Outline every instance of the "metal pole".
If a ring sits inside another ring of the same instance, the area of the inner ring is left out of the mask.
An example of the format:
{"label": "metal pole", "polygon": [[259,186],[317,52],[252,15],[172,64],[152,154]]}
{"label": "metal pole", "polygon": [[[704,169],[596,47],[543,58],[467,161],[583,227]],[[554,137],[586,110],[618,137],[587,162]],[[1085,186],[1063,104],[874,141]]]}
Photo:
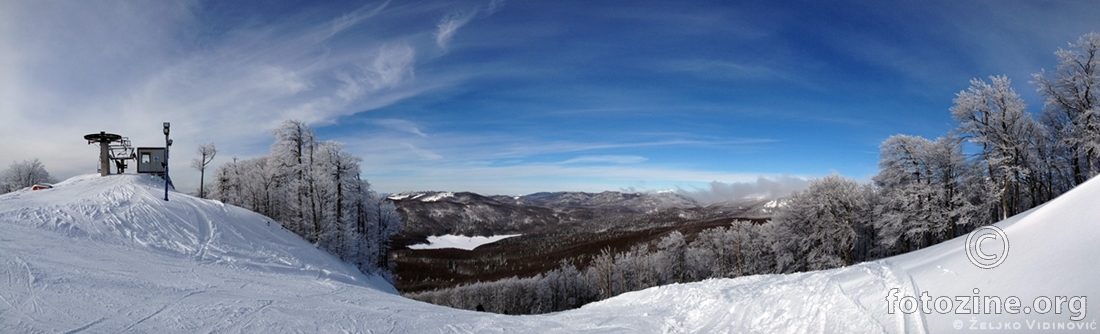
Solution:
{"label": "metal pole", "polygon": [[170,122],[163,122],[163,133],[165,134],[166,144],[165,148],[164,165],[165,191],[164,200],[168,202],[169,173],[168,175],[169,169],[168,161],[169,155],[169,151],[170,141],[169,137],[170,127]]}
{"label": "metal pole", "polygon": [[100,149],[100,170],[101,176],[106,176],[110,174],[109,153],[108,154],[109,145],[110,141],[108,140],[105,132],[101,130],[98,142]]}

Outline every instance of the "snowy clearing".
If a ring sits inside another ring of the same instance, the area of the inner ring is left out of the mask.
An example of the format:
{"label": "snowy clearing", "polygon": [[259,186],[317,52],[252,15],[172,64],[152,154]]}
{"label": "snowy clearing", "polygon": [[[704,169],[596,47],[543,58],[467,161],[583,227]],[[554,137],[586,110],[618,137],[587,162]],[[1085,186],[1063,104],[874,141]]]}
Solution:
{"label": "snowy clearing", "polygon": [[[163,182],[147,175],[79,176],[46,190],[13,192],[0,197],[0,332],[146,332],[169,333],[220,332],[388,332],[392,333],[551,332],[643,333],[648,332],[794,332],[952,332],[1016,324],[1021,332],[1082,326],[1096,332],[1095,315],[1088,314],[1087,299],[1070,302],[1068,297],[1100,297],[1100,272],[1090,261],[1100,256],[1096,241],[1100,239],[1100,181],[1094,179],[1047,204],[998,223],[1012,244],[1006,261],[994,269],[981,269],[968,261],[963,237],[912,253],[838,269],[787,275],[764,275],[663,286],[626,294],[571,311],[535,316],[506,316],[445,308],[401,298],[385,281],[361,274],[260,215],[239,208],[172,192],[168,203],[163,200]],[[985,297],[1016,298],[1037,311],[1026,314],[994,313],[984,309],[978,314],[955,314],[955,307],[939,315],[939,295],[946,303]],[[904,312],[924,291],[936,301],[932,312]],[[907,303],[887,303],[891,291]]]}
{"label": "snowy clearing", "polygon": [[474,236],[474,237],[458,235],[452,235],[448,234],[439,236],[428,236],[428,244],[416,244],[408,246],[408,248],[417,250],[426,249],[436,249],[453,248],[467,250],[472,250],[482,245],[493,243],[511,237],[521,236],[523,234],[502,235],[486,237],[482,236]]}

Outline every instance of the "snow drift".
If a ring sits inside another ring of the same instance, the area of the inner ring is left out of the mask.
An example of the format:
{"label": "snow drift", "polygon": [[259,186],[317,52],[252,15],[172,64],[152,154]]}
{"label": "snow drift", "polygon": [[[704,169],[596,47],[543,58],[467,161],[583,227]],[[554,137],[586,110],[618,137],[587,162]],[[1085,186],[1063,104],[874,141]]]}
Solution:
{"label": "snow drift", "polygon": [[[464,332],[935,332],[1019,326],[1020,331],[1082,327],[1096,331],[1095,314],[1087,314],[1087,297],[1100,296],[1100,272],[1088,261],[1100,256],[1096,241],[1100,239],[1100,181],[1093,180],[1047,204],[997,224],[1012,243],[1005,262],[993,269],[980,269],[969,261],[964,250],[965,237],[908,254],[833,270],[786,275],[765,275],[658,287],[626,294],[571,311],[535,316],[505,316],[444,308],[404,299],[379,278],[363,275],[260,215],[238,208],[173,192],[165,203],[162,184],[148,175],[78,176],[47,190],[14,192],[0,196],[0,332]],[[952,301],[986,297],[1017,297],[1024,306],[1035,306],[1035,312],[959,314],[953,306],[949,312],[905,311],[904,297],[915,303],[924,291],[932,300],[945,295]],[[892,291],[898,298],[892,304],[888,298]],[[1078,306],[1066,301],[1075,296]]]}

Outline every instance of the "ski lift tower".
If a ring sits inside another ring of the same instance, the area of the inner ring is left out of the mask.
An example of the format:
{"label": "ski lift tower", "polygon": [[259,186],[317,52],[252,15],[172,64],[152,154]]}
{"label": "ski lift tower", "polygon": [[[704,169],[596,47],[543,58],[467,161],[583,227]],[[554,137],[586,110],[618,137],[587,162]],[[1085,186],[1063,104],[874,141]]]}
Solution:
{"label": "ski lift tower", "polygon": [[102,132],[85,135],[84,138],[90,144],[98,144],[100,147],[100,165],[99,170],[102,176],[110,175],[110,161],[114,160],[118,174],[122,174],[128,166],[127,160],[135,159],[134,149],[129,139],[120,135]]}
{"label": "ski lift tower", "polygon": [[85,135],[84,138],[90,144],[98,144],[100,148],[100,165],[99,170],[102,177],[110,174],[111,146],[111,142],[120,142],[123,138],[122,136],[101,131],[100,133],[96,133]]}

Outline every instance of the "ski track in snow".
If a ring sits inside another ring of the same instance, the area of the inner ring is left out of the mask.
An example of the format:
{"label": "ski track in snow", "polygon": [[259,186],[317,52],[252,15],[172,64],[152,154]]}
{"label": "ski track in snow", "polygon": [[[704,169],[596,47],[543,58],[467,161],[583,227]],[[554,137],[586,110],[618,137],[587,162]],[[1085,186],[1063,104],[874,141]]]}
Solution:
{"label": "ski track in snow", "polygon": [[625,294],[569,311],[543,315],[509,316],[450,309],[405,299],[378,277],[364,275],[263,217],[242,209],[173,192],[165,203],[162,184],[147,176],[125,175],[108,177],[84,176],[70,179],[49,190],[0,195],[0,311],[0,333],[64,332],[249,333],[263,332],[464,333],[538,332],[543,333],[596,332],[600,333],[691,332],[722,333],[761,332],[812,333],[877,332],[905,333],[954,332],[954,321],[1013,322],[1066,322],[1069,314],[1015,315],[1003,314],[957,315],[888,313],[885,297],[890,289],[897,288],[900,296],[918,296],[923,290],[934,296],[968,296],[978,287],[983,295],[1018,296],[1026,302],[1037,296],[1100,296],[1098,270],[1087,266],[1100,252],[1094,245],[1100,234],[1095,217],[1100,217],[1100,182],[1092,181],[1050,203],[999,223],[1013,242],[1009,260],[996,269],[978,269],[963,254],[963,237],[912,253],[838,269],[783,275],[762,275],[662,286]]}

